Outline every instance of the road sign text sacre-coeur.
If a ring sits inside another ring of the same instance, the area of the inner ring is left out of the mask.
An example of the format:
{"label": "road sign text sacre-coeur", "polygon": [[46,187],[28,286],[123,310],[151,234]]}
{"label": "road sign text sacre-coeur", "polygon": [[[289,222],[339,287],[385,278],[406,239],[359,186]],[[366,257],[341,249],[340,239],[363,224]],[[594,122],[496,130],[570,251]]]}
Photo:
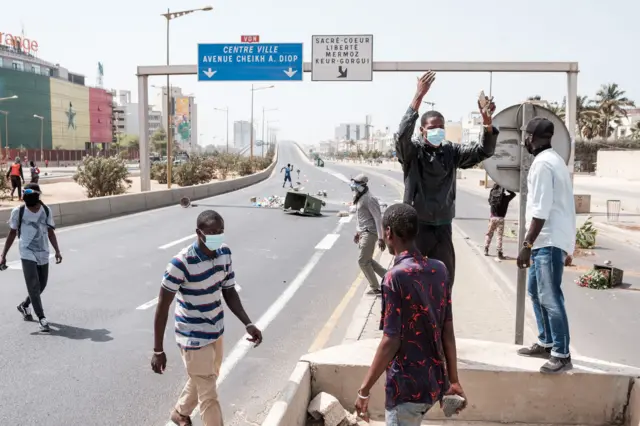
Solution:
{"label": "road sign text sacre-coeur", "polygon": [[224,44],[198,44],[198,81],[303,81],[303,43],[253,43],[249,44],[231,43]]}

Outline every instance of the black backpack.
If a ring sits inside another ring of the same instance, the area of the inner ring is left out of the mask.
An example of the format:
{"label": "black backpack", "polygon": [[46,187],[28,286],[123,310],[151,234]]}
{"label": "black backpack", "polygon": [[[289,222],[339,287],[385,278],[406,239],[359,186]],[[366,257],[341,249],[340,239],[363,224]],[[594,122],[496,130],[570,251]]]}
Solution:
{"label": "black backpack", "polygon": [[[22,205],[19,210],[19,214],[17,232],[17,236],[19,240],[21,233],[21,227],[25,210],[26,206]],[[46,217],[47,221],[50,215],[50,209],[42,202],[40,202],[40,204],[45,211]]]}

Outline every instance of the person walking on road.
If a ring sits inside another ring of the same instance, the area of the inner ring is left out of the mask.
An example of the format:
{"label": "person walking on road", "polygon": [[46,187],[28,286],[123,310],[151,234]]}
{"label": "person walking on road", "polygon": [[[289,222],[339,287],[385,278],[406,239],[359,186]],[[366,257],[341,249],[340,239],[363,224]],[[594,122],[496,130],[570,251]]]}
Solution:
{"label": "person walking on road", "polygon": [[164,372],[167,362],[163,341],[170,307],[176,294],[175,317],[176,340],[189,378],[170,417],[175,424],[182,426],[192,425],[190,415],[199,403],[203,426],[222,426],[223,422],[216,386],[223,355],[224,316],[222,298],[231,311],[244,325],[249,336],[247,340],[257,347],[262,341],[262,333],[251,321],[245,311],[235,287],[235,274],[232,267],[231,250],[224,242],[224,219],[214,210],[206,210],[199,214],[196,225],[197,240],[174,256],[168,265],[162,281],[154,321],[154,351],[151,361],[152,370],[160,375]]}
{"label": "person walking on road", "polygon": [[292,169],[290,164],[286,164],[288,165],[286,166],[281,169],[281,174],[283,170],[285,174],[284,176],[283,189],[288,181],[289,183],[291,188],[293,188],[291,176],[291,171]]}
{"label": "person walking on road", "polygon": [[14,192],[17,190],[19,201],[22,201],[22,183],[24,183],[24,178],[23,171],[20,158],[16,157],[14,163],[10,167],[5,177],[10,180],[12,186],[11,195],[11,202],[14,198]]}
{"label": "person walking on road", "polygon": [[358,259],[358,263],[369,284],[371,294],[381,294],[379,280],[377,277],[383,278],[386,273],[386,269],[373,259],[376,243],[382,252],[385,248],[385,244],[383,239],[382,218],[380,206],[378,199],[371,194],[368,184],[368,177],[363,174],[361,174],[352,179],[351,186],[352,191],[355,193],[353,203],[356,209],[356,215],[357,221],[354,242],[358,245],[360,252]]}
{"label": "person walking on road", "polygon": [[30,162],[30,163],[31,183],[35,183],[38,184],[39,182],[40,169],[37,167],[33,161]]}
{"label": "person walking on road", "polygon": [[510,201],[517,195],[511,191],[507,191],[498,184],[494,184],[489,196],[490,214],[491,214],[488,227],[487,233],[485,236],[484,255],[489,257],[489,249],[494,233],[497,232],[497,253],[499,259],[504,260],[503,247],[503,240],[505,219]]}
{"label": "person walking on road", "polygon": [[6,257],[16,237],[19,237],[19,249],[23,273],[27,287],[28,297],[16,307],[26,321],[33,321],[30,306],[32,305],[39,322],[40,330],[44,332],[50,332],[50,327],[43,310],[41,295],[47,285],[49,272],[49,241],[53,247],[55,251],[56,264],[62,263],[62,259],[55,232],[55,224],[49,207],[40,201],[40,189],[37,184],[31,183],[25,186],[23,198],[25,204],[12,210],[9,221],[10,231],[5,242],[4,248],[0,256],[0,266],[6,266]]}
{"label": "person walking on road", "polygon": [[401,121],[398,132],[394,136],[396,144],[396,153],[403,170],[405,188],[403,201],[417,209],[419,220],[419,232],[416,241],[418,249],[423,255],[440,260],[447,266],[453,286],[455,275],[455,253],[452,238],[452,221],[455,216],[456,182],[457,169],[471,168],[494,154],[498,134],[498,130],[492,126],[491,114],[496,109],[492,101],[487,110],[480,108],[483,121],[483,136],[478,144],[462,145],[445,141],[445,120],[442,114],[436,111],[427,111],[420,119],[420,136],[412,137],[419,114],[418,110],[435,79],[435,72],[427,72],[418,81],[416,92],[412,101]]}
{"label": "person walking on road", "polygon": [[424,257],[414,246],[419,229],[419,216],[414,208],[406,204],[394,204],[386,210],[383,218],[384,238],[391,254],[395,256],[394,265],[385,276],[383,284],[383,309],[381,323],[383,334],[372,363],[357,394],[355,406],[357,415],[368,421],[368,407],[371,389],[386,369],[385,395],[386,425],[391,426],[417,426],[421,424],[427,411],[447,395],[458,395],[465,398],[464,407],[466,399],[458,377],[456,346],[453,321],[449,277],[446,267],[441,261]]}
{"label": "person walking on road", "polygon": [[570,350],[570,333],[563,292],[561,287],[566,257],[574,252],[575,244],[576,222],[572,180],[568,169],[562,157],[550,146],[554,131],[554,124],[546,118],[535,117],[526,125],[525,148],[535,157],[530,168],[527,180],[528,190],[526,212],[526,221],[528,228],[523,245],[517,258],[517,266],[522,269],[530,267],[528,277],[528,293],[531,299],[538,329],[538,341],[528,348],[523,348],[518,351],[519,355],[549,359],[540,369],[540,373],[558,373],[572,369]]}

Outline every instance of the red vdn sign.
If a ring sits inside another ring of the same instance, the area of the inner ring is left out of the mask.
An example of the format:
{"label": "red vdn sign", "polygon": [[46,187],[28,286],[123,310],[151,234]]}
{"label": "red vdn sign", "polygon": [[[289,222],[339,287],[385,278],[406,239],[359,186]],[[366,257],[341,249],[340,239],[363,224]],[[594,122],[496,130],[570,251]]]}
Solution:
{"label": "red vdn sign", "polygon": [[244,43],[259,43],[260,39],[259,35],[242,35],[241,38],[241,42]]}

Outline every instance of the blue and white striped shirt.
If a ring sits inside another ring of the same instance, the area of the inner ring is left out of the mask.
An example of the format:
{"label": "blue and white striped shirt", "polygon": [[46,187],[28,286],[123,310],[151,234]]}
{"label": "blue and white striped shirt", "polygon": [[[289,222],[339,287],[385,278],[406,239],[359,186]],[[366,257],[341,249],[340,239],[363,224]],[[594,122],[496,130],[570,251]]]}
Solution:
{"label": "blue and white striped shirt", "polygon": [[197,242],[183,249],[173,258],[167,267],[162,282],[162,287],[171,292],[177,293],[175,311],[175,330],[178,346],[186,350],[198,349],[214,342],[221,337],[224,331],[224,318],[221,290],[235,287],[235,277],[232,267],[231,252],[228,246],[224,245],[216,251],[216,255],[211,259],[198,248]]}

